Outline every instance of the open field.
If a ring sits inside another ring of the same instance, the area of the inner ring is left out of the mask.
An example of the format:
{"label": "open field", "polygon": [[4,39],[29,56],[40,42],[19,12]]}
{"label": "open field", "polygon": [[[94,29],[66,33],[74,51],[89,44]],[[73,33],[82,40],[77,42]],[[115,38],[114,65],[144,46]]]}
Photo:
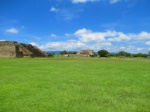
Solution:
{"label": "open field", "polygon": [[122,58],[63,58],[19,58],[17,59],[0,59],[0,112],[150,112],[150,59]]}

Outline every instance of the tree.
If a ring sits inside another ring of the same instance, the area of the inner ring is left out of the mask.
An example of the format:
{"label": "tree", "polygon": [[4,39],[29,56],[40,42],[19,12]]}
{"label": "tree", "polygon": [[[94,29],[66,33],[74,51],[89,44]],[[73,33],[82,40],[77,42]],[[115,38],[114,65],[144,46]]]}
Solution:
{"label": "tree", "polygon": [[148,54],[138,53],[136,54],[134,54],[133,57],[144,57],[144,58],[148,56]]}
{"label": "tree", "polygon": [[77,52],[75,51],[72,51],[68,52],[68,54],[77,54]]}
{"label": "tree", "polygon": [[61,55],[68,54],[66,50],[62,51],[60,53]]}
{"label": "tree", "polygon": [[110,53],[106,50],[100,50],[99,52],[98,50],[98,55],[101,57],[108,57]]}
{"label": "tree", "polygon": [[131,54],[124,51],[120,51],[119,53],[118,51],[118,56],[124,57],[125,56],[129,57],[130,55],[131,57]]}
{"label": "tree", "polygon": [[55,54],[53,53],[47,53],[47,57],[54,57]]}

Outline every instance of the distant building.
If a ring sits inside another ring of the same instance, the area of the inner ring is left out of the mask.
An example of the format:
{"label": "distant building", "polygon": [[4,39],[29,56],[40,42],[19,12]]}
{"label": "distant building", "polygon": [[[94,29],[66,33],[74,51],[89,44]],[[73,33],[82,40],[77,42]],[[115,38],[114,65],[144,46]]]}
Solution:
{"label": "distant building", "polygon": [[30,44],[18,43],[19,42],[7,41],[0,41],[0,57],[9,57],[7,58],[11,57],[9,58],[22,57],[46,57],[46,54],[36,47]]}
{"label": "distant building", "polygon": [[96,55],[93,50],[79,50],[81,51],[77,52],[77,55],[88,56],[86,57],[91,56],[95,56]]}

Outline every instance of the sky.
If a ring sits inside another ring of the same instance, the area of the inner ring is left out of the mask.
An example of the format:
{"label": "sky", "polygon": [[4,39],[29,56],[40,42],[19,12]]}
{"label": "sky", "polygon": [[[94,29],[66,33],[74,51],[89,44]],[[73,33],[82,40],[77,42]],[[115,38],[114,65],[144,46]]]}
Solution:
{"label": "sky", "polygon": [[0,0],[0,41],[16,41],[20,43],[32,44],[44,51],[60,51],[64,50],[71,51],[76,51],[84,49],[91,49],[96,52],[100,50],[106,50],[110,52],[114,52],[125,51],[131,53],[148,53],[150,50],[150,0]]}

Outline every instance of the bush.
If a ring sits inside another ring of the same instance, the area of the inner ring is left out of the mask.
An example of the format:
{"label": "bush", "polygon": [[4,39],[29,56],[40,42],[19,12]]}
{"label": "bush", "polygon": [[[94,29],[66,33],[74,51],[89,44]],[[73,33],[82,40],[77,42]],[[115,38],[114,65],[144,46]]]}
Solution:
{"label": "bush", "polygon": [[47,53],[47,57],[54,57],[54,54],[52,53]]}
{"label": "bush", "polygon": [[99,52],[98,50],[98,55],[101,57],[107,57],[111,54],[106,50],[100,50]]}

